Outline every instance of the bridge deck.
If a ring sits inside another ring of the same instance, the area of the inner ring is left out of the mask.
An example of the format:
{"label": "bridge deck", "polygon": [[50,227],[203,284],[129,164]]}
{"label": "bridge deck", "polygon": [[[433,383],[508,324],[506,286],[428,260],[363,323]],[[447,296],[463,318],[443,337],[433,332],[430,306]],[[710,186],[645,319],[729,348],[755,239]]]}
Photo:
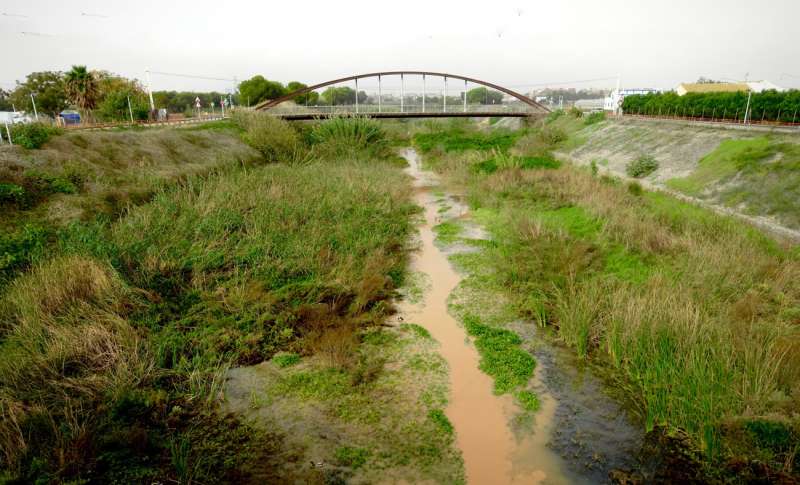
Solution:
{"label": "bridge deck", "polygon": [[529,117],[542,116],[542,113],[497,111],[498,112],[465,112],[460,112],[380,112],[382,113],[375,112],[357,113],[352,112],[344,113],[287,113],[275,114],[275,116],[288,120],[304,120],[325,119],[333,117],[352,116],[360,116],[374,118],[394,119],[401,118],[445,118],[476,117]]}

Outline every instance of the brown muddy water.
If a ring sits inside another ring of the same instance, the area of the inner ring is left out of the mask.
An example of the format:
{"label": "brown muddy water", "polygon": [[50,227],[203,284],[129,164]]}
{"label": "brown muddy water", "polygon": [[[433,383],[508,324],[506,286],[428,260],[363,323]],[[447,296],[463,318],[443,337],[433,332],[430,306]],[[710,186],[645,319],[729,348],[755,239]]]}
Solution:
{"label": "brown muddy water", "polygon": [[[602,380],[570,358],[568,351],[543,344],[535,335],[534,324],[513,321],[509,326],[528,342],[537,341],[530,349],[537,359],[537,367],[532,382],[541,402],[541,408],[535,414],[532,421],[520,424],[518,417],[523,413],[510,395],[497,396],[493,392],[493,379],[479,370],[479,355],[462,326],[448,313],[448,299],[462,278],[449,263],[447,253],[435,245],[433,227],[440,222],[439,205],[433,191],[438,184],[435,174],[421,169],[417,153],[408,148],[403,154],[409,164],[407,171],[414,179],[418,204],[424,208],[424,218],[419,227],[419,248],[412,260],[413,270],[426,274],[429,285],[421,301],[401,303],[399,318],[424,326],[440,344],[440,353],[449,366],[451,394],[446,413],[456,431],[456,442],[463,455],[468,484],[516,484],[607,483],[609,470],[638,468],[635,457],[642,444],[642,433],[622,407],[606,394]],[[455,197],[447,195],[447,202],[460,216],[468,217],[466,207]],[[467,231],[477,235],[482,231],[480,227],[467,225]]]}

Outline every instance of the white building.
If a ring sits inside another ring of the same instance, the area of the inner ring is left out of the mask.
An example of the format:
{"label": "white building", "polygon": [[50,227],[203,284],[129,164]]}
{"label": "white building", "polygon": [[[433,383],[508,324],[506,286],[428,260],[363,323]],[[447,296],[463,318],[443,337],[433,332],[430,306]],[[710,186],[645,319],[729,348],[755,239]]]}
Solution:
{"label": "white building", "polygon": [[604,100],[603,109],[606,111],[615,111],[620,108],[625,97],[625,96],[632,95],[659,93],[660,90],[652,88],[634,88],[630,89],[620,89],[612,91]]}
{"label": "white building", "polygon": [[768,90],[774,90],[780,92],[786,91],[786,88],[781,87],[769,81],[765,80],[759,81],[749,81],[745,83],[748,87],[751,92],[758,93]]}

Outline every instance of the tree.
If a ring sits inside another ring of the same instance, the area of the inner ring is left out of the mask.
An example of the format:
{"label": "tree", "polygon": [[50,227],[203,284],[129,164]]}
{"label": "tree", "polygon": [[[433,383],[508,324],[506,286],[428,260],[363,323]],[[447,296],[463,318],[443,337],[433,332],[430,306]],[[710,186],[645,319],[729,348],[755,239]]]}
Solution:
{"label": "tree", "polygon": [[88,71],[86,66],[73,65],[71,70],[66,73],[64,78],[67,95],[71,102],[79,108],[84,114],[84,118],[88,118],[89,111],[94,108],[98,100],[99,90],[97,81],[93,72]]}
{"label": "tree", "polygon": [[341,87],[329,87],[323,92],[321,96],[324,102],[329,105],[350,105],[355,104],[356,94],[355,90],[349,87],[343,86]]}
{"label": "tree", "polygon": [[[134,120],[147,120],[149,113],[149,102],[146,95],[143,90],[138,90],[131,86],[126,87],[119,87],[105,94],[102,101],[98,105],[98,113],[101,119],[109,121],[128,121],[132,113]],[[130,110],[127,102],[130,98]]]}
{"label": "tree", "polygon": [[0,88],[0,111],[11,111],[13,108],[10,99],[10,92],[7,91]]}
{"label": "tree", "polygon": [[[298,96],[293,99],[294,102],[299,105],[314,105],[318,104],[319,100],[319,93],[312,91]],[[303,83],[297,81],[293,81],[288,83],[286,87],[287,94],[307,87],[307,85]]]}
{"label": "tree", "polygon": [[32,113],[33,109],[31,98],[31,93],[35,96],[38,113],[47,113],[55,116],[68,106],[63,76],[61,72],[53,71],[42,71],[28,74],[24,83],[17,83],[17,87],[10,93],[10,101],[17,109]]}
{"label": "tree", "polygon": [[467,101],[471,104],[502,104],[503,95],[501,92],[490,90],[485,87],[479,87],[471,89],[467,93]]}
{"label": "tree", "polygon": [[277,98],[286,94],[286,90],[280,82],[267,80],[262,75],[255,75],[251,79],[241,82],[238,87],[240,100],[249,105],[254,105],[263,101]]}

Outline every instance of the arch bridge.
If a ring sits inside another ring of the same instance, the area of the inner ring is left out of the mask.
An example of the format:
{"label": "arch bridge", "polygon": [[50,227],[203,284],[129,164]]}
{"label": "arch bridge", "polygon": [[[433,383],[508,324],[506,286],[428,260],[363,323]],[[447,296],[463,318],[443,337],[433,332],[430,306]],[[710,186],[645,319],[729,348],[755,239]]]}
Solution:
{"label": "arch bridge", "polygon": [[[547,107],[524,95],[494,83],[456,74],[426,71],[385,71],[347,76],[305,87],[275,99],[265,101],[256,105],[254,109],[267,112],[289,120],[305,120],[338,116],[357,115],[378,118],[424,118],[447,117],[528,117],[544,115],[550,111]],[[355,99],[336,105],[335,98],[327,105],[316,105],[285,103],[300,96],[334,85],[351,82],[355,84]],[[470,103],[467,97],[469,83],[497,91],[505,95],[500,103]],[[363,101],[359,101],[359,80],[377,78],[377,95]],[[392,95],[387,100],[384,94],[382,80],[386,77],[399,77],[400,83],[399,104],[396,97]],[[421,77],[423,91],[412,94],[406,92],[406,80],[408,76]],[[435,90],[433,98],[428,91],[427,81],[429,77],[443,78],[443,91]],[[464,82],[463,91],[457,91],[457,103],[452,95],[448,95],[448,82],[453,80]]]}

